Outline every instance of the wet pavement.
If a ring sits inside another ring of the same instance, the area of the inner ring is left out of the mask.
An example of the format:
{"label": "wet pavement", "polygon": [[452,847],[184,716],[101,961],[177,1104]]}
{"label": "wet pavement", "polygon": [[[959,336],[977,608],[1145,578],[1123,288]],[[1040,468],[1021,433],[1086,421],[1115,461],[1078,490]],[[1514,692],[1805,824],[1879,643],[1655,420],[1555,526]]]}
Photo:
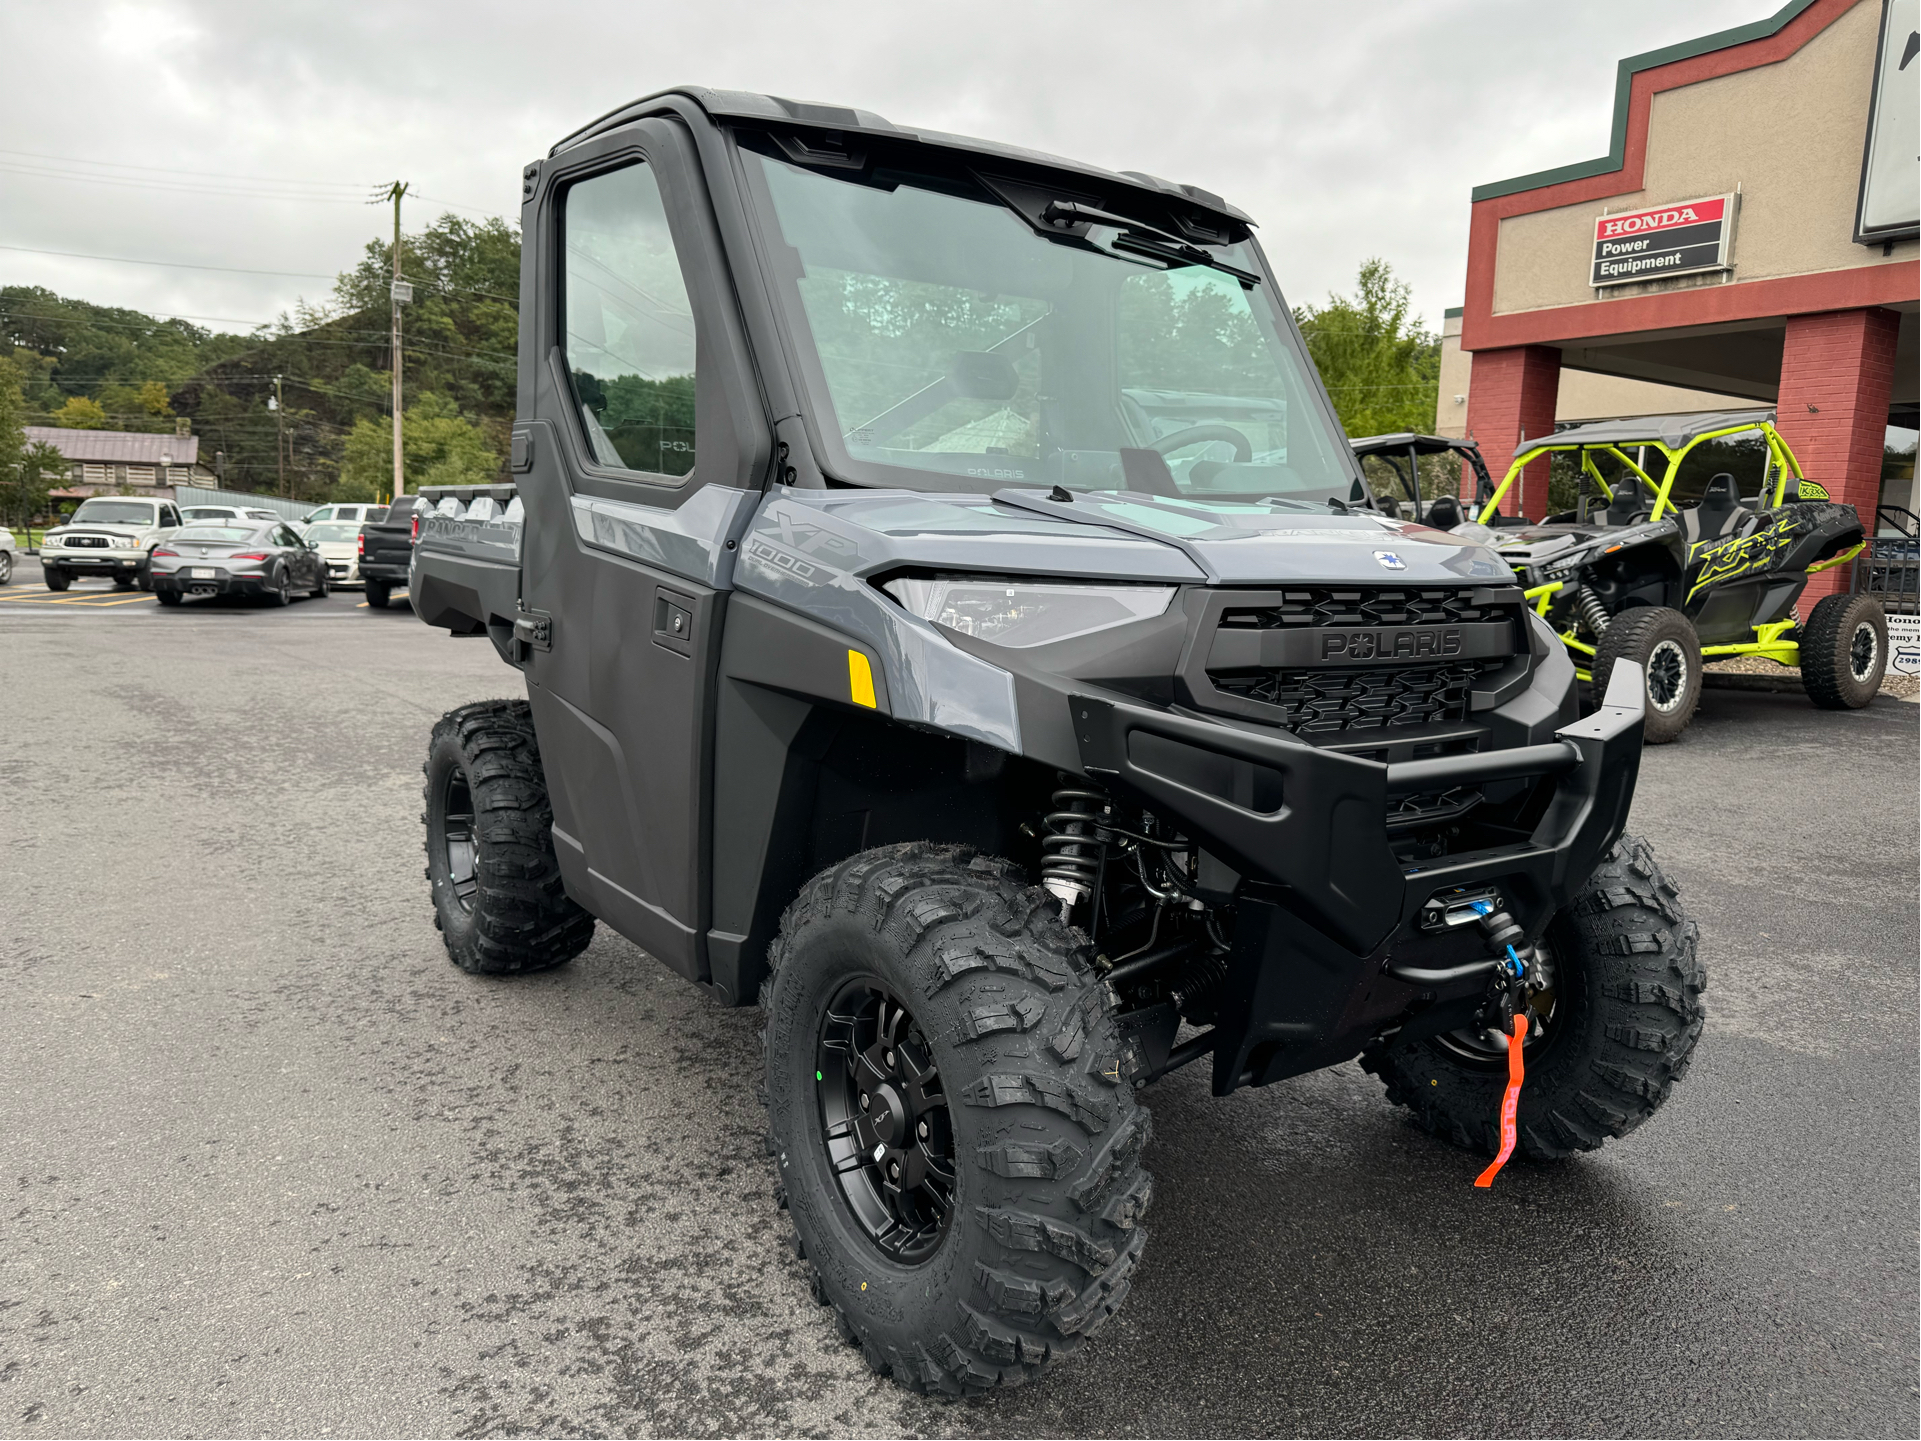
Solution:
{"label": "wet pavement", "polygon": [[1798,696],[1715,691],[1681,743],[1649,752],[1633,823],[1680,882],[1703,932],[1711,1017],[1693,1069],[1662,1113],[1629,1139],[1557,1167],[1511,1164],[1491,1193],[1471,1189],[1478,1163],[1409,1128],[1354,1065],[1217,1101],[1190,1072],[1155,1087],[1153,1238],[1127,1307],[1072,1363],[1039,1385],[963,1405],[928,1403],[875,1380],[811,1301],[772,1203],[755,1086],[757,1013],[722,1010],[606,929],[561,972],[507,983],[468,977],[445,962],[421,881],[418,764],[432,719],[458,702],[516,691],[485,640],[456,641],[346,594],[284,610],[0,605],[0,989],[7,1019],[0,1049],[0,1434],[1354,1434],[1917,1435],[1916,706],[1883,698],[1862,713],[1819,714]]}

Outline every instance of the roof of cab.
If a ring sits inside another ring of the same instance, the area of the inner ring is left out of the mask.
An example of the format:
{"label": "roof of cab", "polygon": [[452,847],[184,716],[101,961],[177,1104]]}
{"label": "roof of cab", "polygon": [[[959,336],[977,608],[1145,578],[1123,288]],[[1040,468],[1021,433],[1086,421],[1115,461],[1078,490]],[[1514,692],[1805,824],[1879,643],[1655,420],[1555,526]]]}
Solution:
{"label": "roof of cab", "polygon": [[1477,448],[1473,441],[1412,432],[1403,432],[1351,439],[1350,446],[1357,456],[1369,456],[1387,453],[1402,454],[1412,449],[1419,455],[1429,455],[1450,452],[1462,452]]}
{"label": "roof of cab", "polygon": [[877,136],[1067,172],[1180,200],[1241,223],[1252,224],[1251,217],[1219,196],[1196,186],[1175,183],[1139,171],[1115,172],[1070,159],[990,140],[898,126],[873,112],[836,105],[798,101],[775,96],[694,86],[675,86],[624,105],[564,137],[550,149],[550,157],[597,134],[645,114],[648,108],[672,97],[685,97],[715,120],[747,120]]}
{"label": "roof of cab", "polygon": [[1659,444],[1675,450],[1703,435],[1772,423],[1777,415],[1772,407],[1736,410],[1710,411],[1604,420],[1561,430],[1532,443],[1538,446],[1648,444]]}

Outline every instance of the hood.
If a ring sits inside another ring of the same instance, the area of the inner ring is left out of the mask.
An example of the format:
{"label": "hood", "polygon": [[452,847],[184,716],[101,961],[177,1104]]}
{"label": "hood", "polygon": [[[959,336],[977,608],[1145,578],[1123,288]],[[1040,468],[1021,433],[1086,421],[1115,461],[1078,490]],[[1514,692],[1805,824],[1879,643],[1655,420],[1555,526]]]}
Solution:
{"label": "hood", "polygon": [[50,537],[58,537],[70,534],[102,534],[134,539],[157,527],[150,524],[144,525],[121,522],[109,522],[103,523],[83,522],[76,524],[68,524],[50,528],[45,534]]}
{"label": "hood", "polygon": [[1313,580],[1423,584],[1508,580],[1512,571],[1481,541],[1366,511],[1346,513],[1298,507],[1292,504],[1162,497],[1137,493],[1081,492],[1069,500],[1053,500],[1051,491],[1005,490],[993,498],[1002,505],[1091,528],[1098,526],[1157,542],[1181,551],[1210,584],[1244,585]]}

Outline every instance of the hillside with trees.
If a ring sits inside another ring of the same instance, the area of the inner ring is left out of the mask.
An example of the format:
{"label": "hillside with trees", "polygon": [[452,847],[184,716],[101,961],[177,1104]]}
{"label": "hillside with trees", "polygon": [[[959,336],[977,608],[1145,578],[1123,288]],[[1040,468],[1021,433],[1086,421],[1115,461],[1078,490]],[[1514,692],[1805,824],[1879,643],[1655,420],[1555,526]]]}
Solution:
{"label": "hillside with trees", "polygon": [[[39,287],[0,287],[0,360],[11,361],[22,423],[101,429],[172,431],[184,416],[231,488],[310,499],[370,499],[391,489],[391,368],[388,287],[392,272],[391,241],[372,241],[355,267],[340,274],[326,302],[299,308],[246,336],[60,296]],[[507,449],[512,416],[519,262],[519,234],[499,218],[478,223],[449,215],[403,240],[403,272],[415,288],[404,314],[403,354],[408,416],[405,438],[410,479],[474,484],[495,478]],[[275,413],[276,376],[282,411]]]}

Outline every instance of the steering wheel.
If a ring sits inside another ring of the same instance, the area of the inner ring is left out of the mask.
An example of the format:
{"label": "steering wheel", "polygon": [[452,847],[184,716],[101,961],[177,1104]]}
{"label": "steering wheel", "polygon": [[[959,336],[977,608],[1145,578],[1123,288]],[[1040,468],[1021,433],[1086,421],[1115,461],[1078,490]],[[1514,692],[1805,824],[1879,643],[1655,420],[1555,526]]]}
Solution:
{"label": "steering wheel", "polygon": [[1192,444],[1214,441],[1229,443],[1233,448],[1235,462],[1244,464],[1252,461],[1252,446],[1245,434],[1233,427],[1218,423],[1206,423],[1185,428],[1151,442],[1151,448],[1165,455]]}

